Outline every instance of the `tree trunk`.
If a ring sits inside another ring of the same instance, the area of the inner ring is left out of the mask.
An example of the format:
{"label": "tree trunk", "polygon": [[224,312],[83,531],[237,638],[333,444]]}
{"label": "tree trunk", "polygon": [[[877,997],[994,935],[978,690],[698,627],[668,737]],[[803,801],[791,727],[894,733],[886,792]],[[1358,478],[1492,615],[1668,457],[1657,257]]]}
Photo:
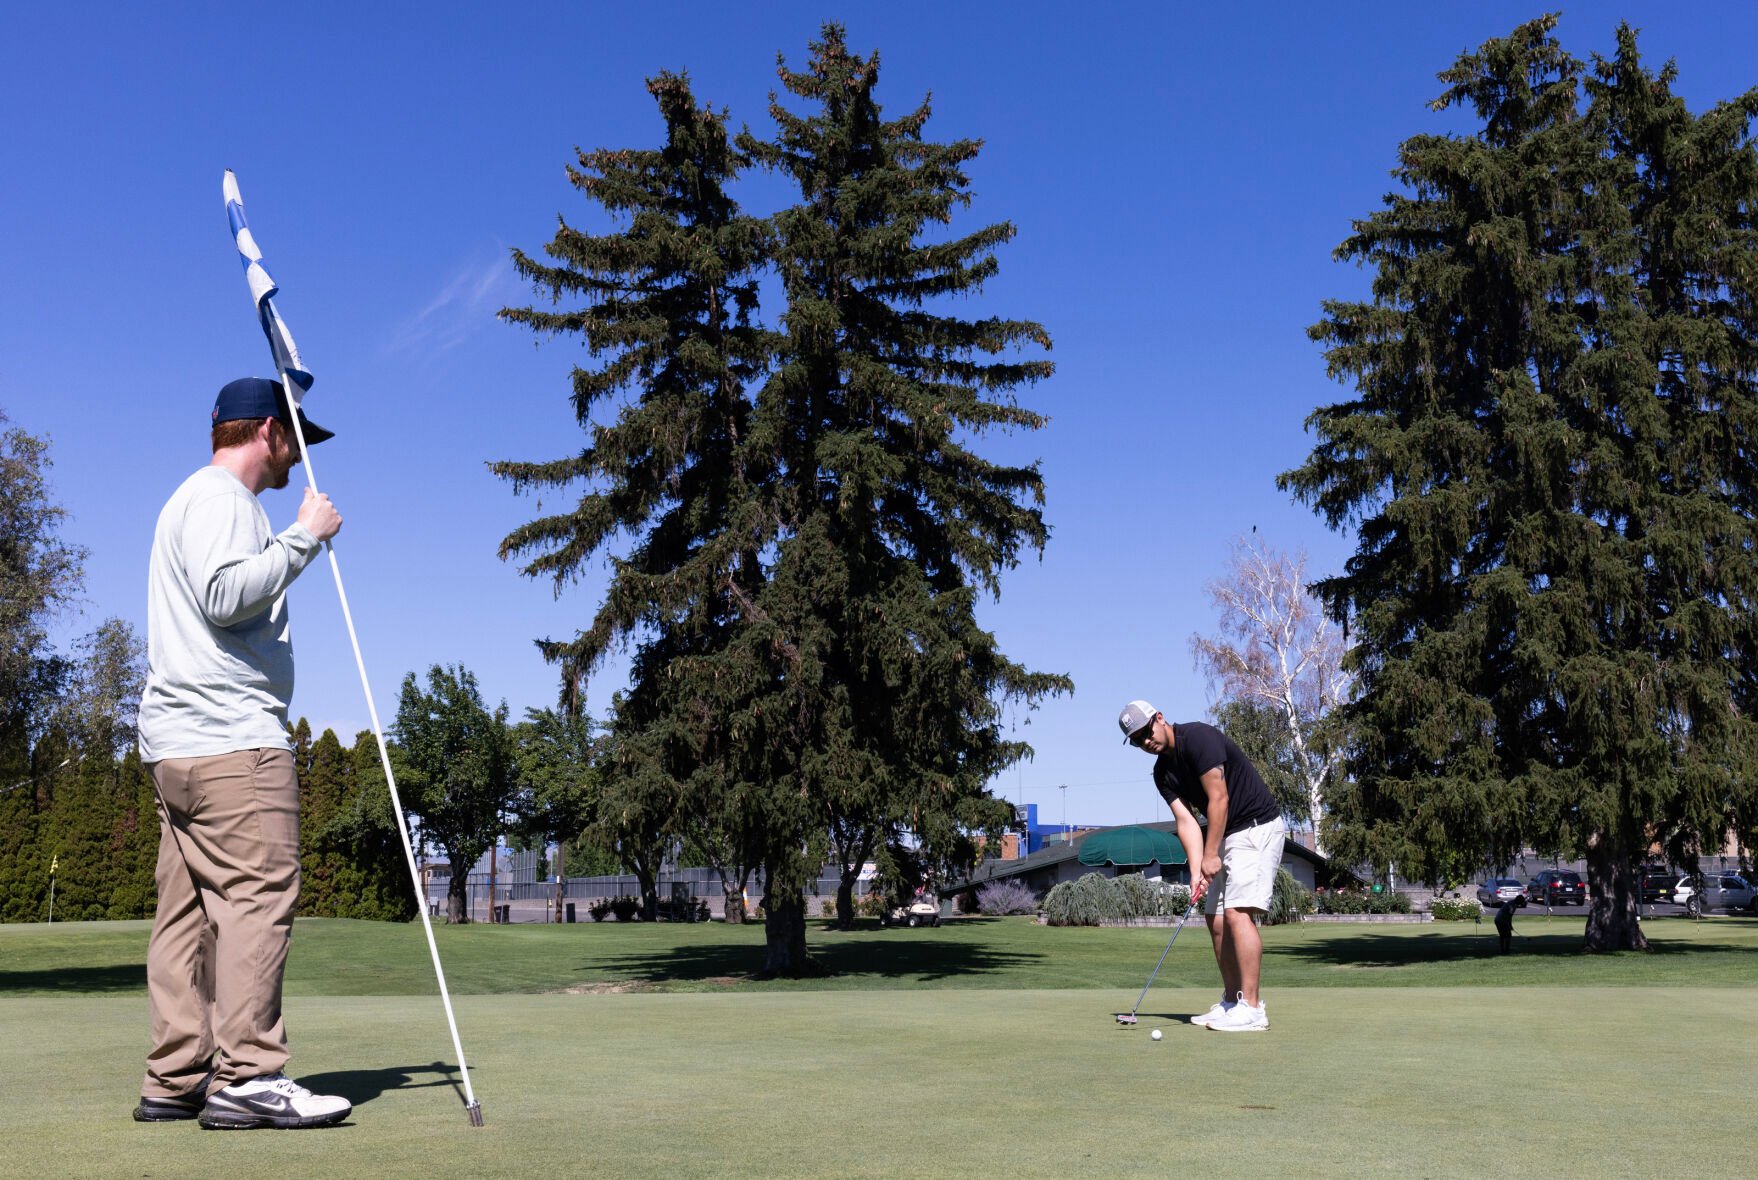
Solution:
{"label": "tree trunk", "polygon": [[723,894],[723,920],[730,924],[743,924],[748,916],[745,901],[745,893],[750,874],[749,868],[741,868],[734,874],[717,862],[713,866],[721,881]]}
{"label": "tree trunk", "polygon": [[803,892],[797,889],[781,893],[772,888],[762,900],[765,912],[766,954],[764,968],[755,978],[802,977],[823,974],[822,969],[808,957],[806,949],[805,902]]}
{"label": "tree trunk", "polygon": [[836,928],[844,931],[853,930],[855,914],[854,910],[853,891],[858,879],[859,866],[852,872],[845,867],[840,876],[836,896]]}
{"label": "tree trunk", "polygon": [[839,840],[837,845],[840,874],[836,898],[837,929],[846,931],[853,929],[855,915],[853,893],[861,872],[874,851],[875,840],[862,828],[861,833],[845,843]]}
{"label": "tree trunk", "polygon": [[657,874],[652,871],[645,871],[639,866],[635,866],[641,897],[641,920],[653,923],[658,920],[657,907],[657,889],[656,880]]}
{"label": "tree trunk", "polygon": [[1617,856],[1608,846],[1610,842],[1602,837],[1590,843],[1587,858],[1590,904],[1584,945],[1588,951],[1646,950],[1650,947],[1639,923],[1640,902],[1639,877],[1629,858]]}
{"label": "tree trunk", "polygon": [[463,924],[469,922],[467,887],[467,874],[454,873],[449,880],[447,895],[447,924]]}

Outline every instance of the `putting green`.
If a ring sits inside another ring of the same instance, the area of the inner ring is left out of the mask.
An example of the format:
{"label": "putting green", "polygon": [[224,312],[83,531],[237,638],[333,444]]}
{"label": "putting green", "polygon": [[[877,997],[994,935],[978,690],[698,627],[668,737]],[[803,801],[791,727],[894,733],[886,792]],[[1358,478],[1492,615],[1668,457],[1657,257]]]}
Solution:
{"label": "putting green", "polygon": [[1741,994],[1720,987],[1330,987],[1268,991],[1273,1030],[1263,1035],[1212,1034],[1177,1019],[1208,1004],[1208,989],[1155,989],[1133,1031],[1112,1022],[1138,990],[925,990],[461,996],[456,1010],[488,1126],[472,1130],[443,1061],[452,1058],[441,1008],[431,996],[290,997],[286,1008],[299,1078],[358,1104],[345,1126],[302,1132],[203,1133],[192,1124],[135,1125],[128,1118],[146,1045],[143,995],[27,995],[0,999],[0,1040],[7,1047],[0,1143],[7,1173],[20,1176],[261,1177],[1155,1177],[1194,1170],[1225,1176],[1730,1175],[1747,1171],[1753,1138],[1745,1080],[1758,1075],[1758,1015]]}

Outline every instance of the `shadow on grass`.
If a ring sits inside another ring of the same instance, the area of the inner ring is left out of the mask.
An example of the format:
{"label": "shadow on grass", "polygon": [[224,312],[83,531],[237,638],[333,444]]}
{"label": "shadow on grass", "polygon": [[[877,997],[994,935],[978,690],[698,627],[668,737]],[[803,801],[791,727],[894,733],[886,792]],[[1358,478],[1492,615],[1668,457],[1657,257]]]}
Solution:
{"label": "shadow on grass", "polygon": [[67,993],[96,994],[144,991],[146,987],[146,966],[143,962],[100,966],[72,966],[33,970],[11,971],[0,970],[0,997],[10,993]]}
{"label": "shadow on grass", "polygon": [[[1331,966],[1396,967],[1501,958],[1494,932],[1463,938],[1454,933],[1437,933],[1414,936],[1364,933],[1307,943],[1290,943],[1266,949],[1266,954]],[[1579,958],[1586,955],[1581,932],[1526,936],[1516,931],[1512,949],[1507,958]],[[1723,953],[1745,949],[1735,945],[1651,940],[1647,955],[1678,956],[1706,953]]]}
{"label": "shadow on grass", "polygon": [[[358,1107],[377,1098],[388,1091],[449,1086],[457,1094],[461,1107],[465,1101],[461,1082],[455,1067],[436,1061],[426,1065],[416,1065],[368,1070],[344,1070],[300,1076],[298,1082],[314,1092],[339,1095]],[[435,1075],[433,1080],[415,1081],[417,1075]]]}
{"label": "shadow on grass", "polygon": [[[927,931],[896,931],[868,938],[808,942],[808,953],[827,976],[854,978],[862,977],[905,978],[933,981],[949,977],[1004,973],[1038,965],[1045,956],[939,939]],[[605,957],[592,966],[616,978],[646,982],[681,982],[715,980],[743,980],[753,975],[761,965],[764,950],[760,944],[687,946]]]}

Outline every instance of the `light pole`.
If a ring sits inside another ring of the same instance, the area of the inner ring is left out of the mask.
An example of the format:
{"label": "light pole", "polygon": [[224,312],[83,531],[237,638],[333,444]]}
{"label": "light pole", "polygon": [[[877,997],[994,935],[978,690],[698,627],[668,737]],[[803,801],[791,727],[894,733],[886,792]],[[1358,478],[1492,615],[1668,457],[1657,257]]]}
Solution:
{"label": "light pole", "polygon": [[1067,818],[1066,808],[1067,792],[1068,788],[1067,784],[1061,784],[1058,789],[1062,792],[1062,803],[1064,834],[1064,844],[1070,843],[1070,836]]}

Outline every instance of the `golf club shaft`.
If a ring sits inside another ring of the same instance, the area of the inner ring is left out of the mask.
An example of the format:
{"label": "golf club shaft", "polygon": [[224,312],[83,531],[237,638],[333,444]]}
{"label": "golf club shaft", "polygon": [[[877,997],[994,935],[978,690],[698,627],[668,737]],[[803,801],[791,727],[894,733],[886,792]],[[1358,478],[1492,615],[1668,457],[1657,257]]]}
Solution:
{"label": "golf club shaft", "polygon": [[1195,908],[1195,902],[1193,898],[1177,924],[1172,936],[1150,975],[1131,1011],[1131,1017],[1137,1013],[1141,1004],[1160,968],[1164,962],[1189,916]]}

